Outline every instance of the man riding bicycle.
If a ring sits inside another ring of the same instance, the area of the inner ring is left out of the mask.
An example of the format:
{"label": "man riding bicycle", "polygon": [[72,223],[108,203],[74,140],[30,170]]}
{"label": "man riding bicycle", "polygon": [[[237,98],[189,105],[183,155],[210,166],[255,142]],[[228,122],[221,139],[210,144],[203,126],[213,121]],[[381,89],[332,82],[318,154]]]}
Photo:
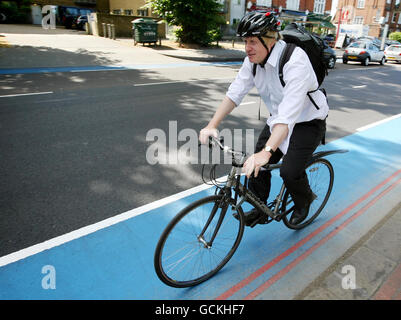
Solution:
{"label": "man riding bicycle", "polygon": [[[268,163],[277,163],[282,159],[280,174],[294,202],[295,208],[290,219],[290,224],[299,224],[307,217],[310,205],[315,197],[310,188],[305,171],[306,166],[313,153],[324,137],[326,129],[326,119],[329,109],[325,95],[318,89],[318,83],[314,70],[306,53],[297,46],[283,69],[284,88],[279,77],[279,62],[286,45],[279,35],[280,23],[272,12],[263,13],[253,12],[244,16],[238,26],[237,35],[244,38],[245,42],[246,57],[235,79],[230,86],[225,97],[207,126],[200,131],[199,139],[202,144],[206,144],[210,136],[218,137],[217,128],[221,121],[238,106],[249,91],[255,86],[267,107],[270,114],[256,144],[255,153],[248,158],[244,164],[243,170],[249,179],[249,189],[266,204],[270,192],[271,180],[271,172],[260,168]],[[261,213],[255,208],[244,214],[247,225],[258,219]],[[316,108],[309,97],[308,92],[318,107]]]}

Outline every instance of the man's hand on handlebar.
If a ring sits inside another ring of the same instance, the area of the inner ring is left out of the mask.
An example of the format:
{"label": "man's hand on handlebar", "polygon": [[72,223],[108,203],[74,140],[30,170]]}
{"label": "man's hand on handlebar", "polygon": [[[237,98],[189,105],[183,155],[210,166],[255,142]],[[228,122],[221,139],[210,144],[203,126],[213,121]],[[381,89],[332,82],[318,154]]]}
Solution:
{"label": "man's hand on handlebar", "polygon": [[246,175],[249,179],[250,177],[253,171],[254,172],[254,176],[257,177],[261,167],[265,165],[269,162],[271,155],[270,153],[264,150],[261,151],[250,156],[245,162],[243,166],[243,170],[242,170]]}
{"label": "man's hand on handlebar", "polygon": [[215,128],[204,127],[200,132],[199,136],[199,140],[201,144],[208,144],[209,142],[209,137],[212,136],[217,139],[219,135],[219,131]]}

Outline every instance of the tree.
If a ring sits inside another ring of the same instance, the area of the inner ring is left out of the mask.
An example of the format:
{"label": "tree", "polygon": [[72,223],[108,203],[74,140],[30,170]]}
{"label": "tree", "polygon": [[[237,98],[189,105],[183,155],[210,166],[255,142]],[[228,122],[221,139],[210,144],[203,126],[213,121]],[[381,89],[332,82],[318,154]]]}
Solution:
{"label": "tree", "polygon": [[224,19],[220,14],[222,5],[217,2],[217,0],[147,0],[153,10],[153,12],[159,15],[170,24],[178,26],[180,28],[176,31],[176,35],[180,43],[192,43],[199,44],[203,46],[207,46],[212,42],[218,40],[221,36],[220,29],[220,25],[224,23]]}
{"label": "tree", "polygon": [[394,33],[390,33],[389,38],[391,40],[395,40],[401,42],[401,32],[392,32]]}

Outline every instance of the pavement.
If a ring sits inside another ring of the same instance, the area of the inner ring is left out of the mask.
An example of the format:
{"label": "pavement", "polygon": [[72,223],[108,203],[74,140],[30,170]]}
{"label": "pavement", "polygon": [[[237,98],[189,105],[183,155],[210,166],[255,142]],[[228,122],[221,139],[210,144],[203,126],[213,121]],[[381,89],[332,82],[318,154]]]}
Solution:
{"label": "pavement", "polygon": [[[44,30],[39,27],[24,25],[0,25],[0,71],[6,71],[12,68],[43,68],[97,66],[133,66],[137,65],[178,63],[183,61],[210,62],[227,62],[240,61],[245,57],[243,44],[239,43],[226,42],[220,43],[221,48],[205,49],[188,49],[179,47],[171,41],[162,41],[162,46],[133,46],[133,39],[118,39],[114,40],[90,36],[82,32],[74,30]],[[401,300],[401,201],[389,211],[383,219],[372,228],[295,298],[299,300]],[[52,46],[35,43],[37,34],[48,34],[54,40]],[[82,46],[78,47],[68,40],[68,36],[82,35]],[[336,50],[338,59],[342,54],[342,50]],[[64,38],[56,36],[63,33]],[[398,175],[397,184],[401,181]]]}

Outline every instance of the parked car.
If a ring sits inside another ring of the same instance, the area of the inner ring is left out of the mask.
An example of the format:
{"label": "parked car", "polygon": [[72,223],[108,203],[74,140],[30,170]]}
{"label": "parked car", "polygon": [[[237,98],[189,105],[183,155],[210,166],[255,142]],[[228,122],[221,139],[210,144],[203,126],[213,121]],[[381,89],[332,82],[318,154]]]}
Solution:
{"label": "parked car", "polygon": [[82,15],[78,17],[75,23],[77,29],[79,29],[83,30],[85,26],[85,23],[89,22],[88,21],[88,16],[86,15]]}
{"label": "parked car", "polygon": [[391,45],[384,50],[384,51],[386,62],[388,61],[392,61],[401,62],[401,45]]}
{"label": "parked car", "polygon": [[389,39],[385,41],[385,48],[392,45],[401,45],[401,43],[399,41],[393,40],[389,40]]}
{"label": "parked car", "polygon": [[383,65],[385,62],[385,57],[384,52],[379,49],[373,42],[369,41],[357,41],[350,44],[345,50],[343,56],[343,63],[346,64],[350,61],[356,61],[360,62],[365,66],[369,65],[370,62],[378,62]]}
{"label": "parked car", "polygon": [[358,36],[357,41],[362,41],[373,42],[373,44],[380,48],[381,44],[381,40],[375,37],[371,36],[361,36],[363,37],[359,37]]}
{"label": "parked car", "polygon": [[324,41],[325,46],[324,51],[324,59],[328,68],[332,70],[335,66],[336,60],[336,52],[330,47],[326,41]]}

